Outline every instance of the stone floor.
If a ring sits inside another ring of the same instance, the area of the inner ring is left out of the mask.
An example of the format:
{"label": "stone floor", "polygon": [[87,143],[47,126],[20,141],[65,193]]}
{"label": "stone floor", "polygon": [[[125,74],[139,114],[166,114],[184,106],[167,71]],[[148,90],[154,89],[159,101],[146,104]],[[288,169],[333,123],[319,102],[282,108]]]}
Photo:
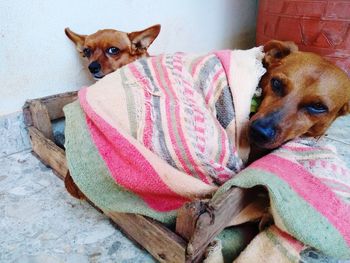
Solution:
{"label": "stone floor", "polygon": [[[68,262],[73,263],[96,262],[154,262],[153,258],[130,241],[113,226],[107,218],[92,208],[86,203],[71,198],[64,189],[62,181],[53,175],[51,171],[39,162],[29,151],[25,151],[0,158],[0,262],[44,263]],[[341,118],[332,126],[324,140],[336,146],[339,152],[350,168],[350,117]]]}
{"label": "stone floor", "polygon": [[154,262],[153,258],[146,252],[136,246],[111,224],[109,220],[86,203],[75,199],[68,195],[64,189],[63,182],[59,179],[46,167],[35,158],[29,151],[27,151],[0,158],[0,262],[37,263],[54,263],[65,262],[74,263],[97,262]]}

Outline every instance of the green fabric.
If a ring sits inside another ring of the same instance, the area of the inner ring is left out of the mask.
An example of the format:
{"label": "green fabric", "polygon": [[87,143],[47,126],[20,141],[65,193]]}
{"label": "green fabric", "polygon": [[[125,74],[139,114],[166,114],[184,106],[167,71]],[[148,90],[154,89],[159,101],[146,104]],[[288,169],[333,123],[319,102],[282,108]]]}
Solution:
{"label": "green fabric", "polygon": [[143,200],[115,183],[97,149],[93,143],[86,123],[84,114],[78,101],[65,106],[64,110],[66,118],[65,139],[65,145],[68,165],[72,178],[79,188],[95,205],[104,210],[117,212],[134,213],[148,216],[168,225],[174,224],[176,217],[176,211],[164,213],[158,212],[153,210],[146,205]]}
{"label": "green fabric", "polygon": [[346,242],[336,228],[323,216],[293,191],[287,183],[276,176],[270,173],[248,167],[237,175],[236,177],[230,180],[220,187],[213,197],[213,201],[233,186],[245,188],[250,188],[259,185],[263,185],[268,189],[270,200],[270,204],[278,214],[282,220],[284,226],[290,234],[305,244],[318,249],[324,253],[331,256],[341,258],[350,258],[350,252]]}
{"label": "green fabric", "polygon": [[222,247],[222,251],[225,263],[232,263],[234,259],[236,259],[249,243],[251,239],[256,235],[258,231],[258,227],[250,224],[239,226],[229,227],[224,230],[216,237],[221,240]]}
{"label": "green fabric", "polygon": [[252,99],[251,104],[250,112],[252,113],[256,113],[260,105],[262,100],[261,96],[259,97],[255,95],[254,95]]}

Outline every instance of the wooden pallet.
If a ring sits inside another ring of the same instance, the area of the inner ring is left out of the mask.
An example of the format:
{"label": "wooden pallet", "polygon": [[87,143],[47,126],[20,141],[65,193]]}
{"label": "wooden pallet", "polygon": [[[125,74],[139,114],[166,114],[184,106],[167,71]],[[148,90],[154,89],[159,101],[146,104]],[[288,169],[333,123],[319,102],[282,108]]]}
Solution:
{"label": "wooden pallet", "polygon": [[[254,194],[248,190],[236,188],[232,188],[219,200],[200,200],[185,204],[178,212],[175,232],[156,221],[147,217],[135,214],[105,212],[95,206],[119,226],[121,230],[147,250],[151,255],[160,262],[200,262],[207,247],[213,240],[228,224],[234,217],[245,211],[251,203]],[[69,172],[65,156],[65,151],[54,143],[53,138],[53,132],[51,122],[64,117],[63,108],[66,104],[70,103],[77,99],[77,92],[70,92],[27,101],[23,107],[23,111],[26,124],[28,128],[33,151],[36,155],[45,165],[50,166],[59,178],[64,179]]]}

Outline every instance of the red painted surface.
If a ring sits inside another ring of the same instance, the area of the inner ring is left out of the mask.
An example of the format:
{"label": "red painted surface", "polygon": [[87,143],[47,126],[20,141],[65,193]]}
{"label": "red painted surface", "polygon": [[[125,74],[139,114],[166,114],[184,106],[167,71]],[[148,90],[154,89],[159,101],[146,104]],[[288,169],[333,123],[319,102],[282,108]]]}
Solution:
{"label": "red painted surface", "polygon": [[257,44],[260,45],[272,39],[285,40],[293,41],[298,45],[300,50],[314,52],[324,56],[338,65],[350,75],[350,0],[260,0],[257,27]]}

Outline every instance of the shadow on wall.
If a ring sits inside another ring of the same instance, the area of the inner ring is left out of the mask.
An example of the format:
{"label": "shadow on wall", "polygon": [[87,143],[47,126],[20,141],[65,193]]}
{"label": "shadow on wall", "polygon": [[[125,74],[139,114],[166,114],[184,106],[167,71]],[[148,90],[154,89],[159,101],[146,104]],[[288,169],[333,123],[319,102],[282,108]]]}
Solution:
{"label": "shadow on wall", "polygon": [[238,49],[246,49],[251,48],[255,46],[256,32],[257,11],[258,5],[258,0],[247,0],[243,1],[239,0],[227,0],[225,3],[225,10],[223,18],[224,22],[232,23],[235,30],[233,36],[231,33],[226,35],[230,37],[224,40],[229,44],[227,48]]}

